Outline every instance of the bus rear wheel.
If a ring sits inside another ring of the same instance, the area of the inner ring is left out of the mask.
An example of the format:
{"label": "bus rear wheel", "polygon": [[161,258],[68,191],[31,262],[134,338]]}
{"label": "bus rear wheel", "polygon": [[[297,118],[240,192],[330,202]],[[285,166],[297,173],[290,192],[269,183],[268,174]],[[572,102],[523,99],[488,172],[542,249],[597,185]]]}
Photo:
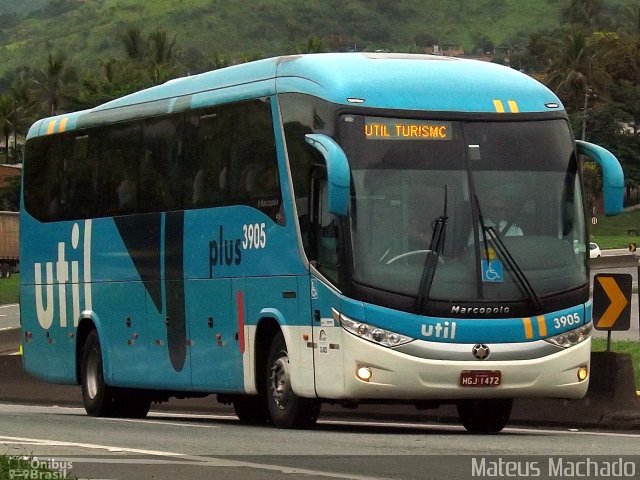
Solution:
{"label": "bus rear wheel", "polygon": [[101,347],[97,331],[93,330],[89,334],[84,345],[80,368],[82,395],[85,408],[88,415],[99,417],[144,418],[150,409],[151,401],[150,397],[141,392],[111,387],[105,383]]}
{"label": "bus rear wheel", "polygon": [[269,352],[267,366],[266,379],[267,383],[266,387],[267,405],[272,424],[279,428],[307,428],[315,424],[320,412],[320,402],[316,399],[312,399],[300,397],[294,393],[291,386],[289,361],[287,347],[283,336],[280,331],[273,339]]}
{"label": "bus rear wheel", "polygon": [[110,416],[121,418],[145,418],[150,410],[151,402],[150,397],[141,392],[129,390],[124,390],[116,389],[113,393],[113,404],[111,409]]}
{"label": "bus rear wheel", "polygon": [[513,403],[513,399],[472,399],[458,401],[457,408],[459,417],[466,430],[472,433],[496,433],[501,431],[508,423],[512,408]]}
{"label": "bus rear wheel", "polygon": [[80,368],[81,384],[83,401],[87,414],[91,416],[102,417],[108,416],[112,413],[113,401],[113,389],[106,384],[104,380],[102,356],[100,342],[96,330],[92,330],[88,335],[84,345]]}

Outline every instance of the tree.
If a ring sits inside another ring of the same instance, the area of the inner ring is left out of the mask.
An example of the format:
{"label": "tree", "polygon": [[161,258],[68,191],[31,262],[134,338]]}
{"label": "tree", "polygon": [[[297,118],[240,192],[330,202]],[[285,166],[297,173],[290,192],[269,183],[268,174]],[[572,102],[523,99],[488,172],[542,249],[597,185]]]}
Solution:
{"label": "tree", "polygon": [[54,55],[49,51],[46,63],[40,70],[34,80],[35,89],[41,100],[43,105],[50,115],[54,115],[58,114],[62,103],[72,96],[75,92],[78,78],[76,70],[71,66],[67,64],[67,60],[65,55],[61,53]]}
{"label": "tree", "polygon": [[583,137],[585,130],[589,101],[597,96],[601,98],[608,96],[608,88],[612,82],[611,77],[603,67],[601,60],[601,51],[597,49],[598,44],[593,36],[588,36],[584,30],[571,29],[559,37],[549,52],[553,55],[547,74],[547,83],[563,100],[570,112],[574,113],[582,110],[583,120]]}
{"label": "tree", "polygon": [[0,96],[0,134],[4,140],[5,150],[5,163],[9,163],[9,138],[14,129],[14,121],[15,123],[13,102],[9,94]]}
{"label": "tree", "polygon": [[320,53],[326,51],[323,39],[322,39],[315,35],[312,35],[308,37],[306,45],[302,48],[302,53]]}
{"label": "tree", "polygon": [[22,135],[26,136],[29,127],[36,118],[36,103],[33,97],[30,79],[23,69],[14,80],[9,90],[9,94],[12,98],[14,110],[14,129],[13,133],[14,141],[14,153],[17,157],[18,151],[18,137]]}
{"label": "tree", "polygon": [[142,62],[147,51],[147,45],[142,35],[142,31],[139,29],[134,27],[127,30],[125,34],[121,36],[121,38],[127,57],[131,60],[137,62]]}
{"label": "tree", "polygon": [[0,188],[0,210],[7,211],[19,211],[20,197],[21,177],[18,176],[6,178]]}
{"label": "tree", "polygon": [[144,72],[148,80],[148,84],[143,86],[150,86],[162,83],[176,76],[180,65],[176,49],[176,36],[170,37],[166,31],[157,29],[145,37],[139,28],[129,28],[121,38],[126,56],[125,62],[130,70],[136,70]]}
{"label": "tree", "polygon": [[570,6],[563,9],[561,15],[562,23],[568,24],[574,27],[590,32],[600,29],[609,29],[608,20],[602,0],[571,0]]}
{"label": "tree", "polygon": [[172,39],[169,39],[167,32],[160,30],[156,30],[149,35],[148,40],[149,57],[150,61],[149,66],[149,72],[154,86],[175,76],[178,66],[176,53],[174,49],[176,40],[175,34]]}

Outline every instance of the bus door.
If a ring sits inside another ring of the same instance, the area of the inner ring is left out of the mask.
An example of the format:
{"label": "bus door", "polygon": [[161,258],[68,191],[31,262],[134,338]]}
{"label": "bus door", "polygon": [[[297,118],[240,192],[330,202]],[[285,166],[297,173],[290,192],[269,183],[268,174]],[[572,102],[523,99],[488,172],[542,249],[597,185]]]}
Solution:
{"label": "bus door", "polygon": [[310,289],[313,323],[314,368],[317,395],[321,397],[331,397],[336,389],[337,394],[342,390],[343,380],[336,377],[342,373],[342,352],[340,348],[342,331],[339,323],[333,316],[333,310],[339,311],[339,295],[334,285],[338,285],[338,219],[328,211],[326,170],[319,168],[312,173],[311,198],[311,265]]}

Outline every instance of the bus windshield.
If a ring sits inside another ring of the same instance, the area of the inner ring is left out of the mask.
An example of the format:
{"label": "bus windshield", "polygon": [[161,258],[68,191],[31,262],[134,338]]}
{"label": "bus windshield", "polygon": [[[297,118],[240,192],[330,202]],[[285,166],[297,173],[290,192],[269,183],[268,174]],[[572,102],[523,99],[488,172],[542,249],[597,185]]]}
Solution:
{"label": "bus windshield", "polygon": [[350,224],[352,255],[352,276],[355,282],[376,289],[433,300],[452,301],[524,301],[581,287],[587,283],[586,236],[579,175],[569,127],[565,120],[502,121],[498,122],[448,121],[343,115],[340,120],[340,140],[350,162],[353,184]]}

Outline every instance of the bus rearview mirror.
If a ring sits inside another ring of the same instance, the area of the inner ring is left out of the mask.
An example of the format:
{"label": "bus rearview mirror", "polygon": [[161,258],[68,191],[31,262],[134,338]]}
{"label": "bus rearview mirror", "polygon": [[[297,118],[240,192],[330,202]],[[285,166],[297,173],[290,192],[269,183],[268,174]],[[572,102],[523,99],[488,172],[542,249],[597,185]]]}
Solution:
{"label": "bus rearview mirror", "polygon": [[592,159],[601,166],[603,178],[603,187],[604,211],[605,215],[611,216],[620,214],[623,210],[624,182],[624,175],[621,165],[613,154],[604,148],[594,144],[576,139],[578,153],[586,156]]}
{"label": "bus rearview mirror", "polygon": [[322,134],[307,134],[305,137],[306,142],[319,151],[325,160],[327,169],[328,201],[329,212],[337,216],[347,216],[350,196],[350,169],[346,155],[340,146],[329,136]]}

